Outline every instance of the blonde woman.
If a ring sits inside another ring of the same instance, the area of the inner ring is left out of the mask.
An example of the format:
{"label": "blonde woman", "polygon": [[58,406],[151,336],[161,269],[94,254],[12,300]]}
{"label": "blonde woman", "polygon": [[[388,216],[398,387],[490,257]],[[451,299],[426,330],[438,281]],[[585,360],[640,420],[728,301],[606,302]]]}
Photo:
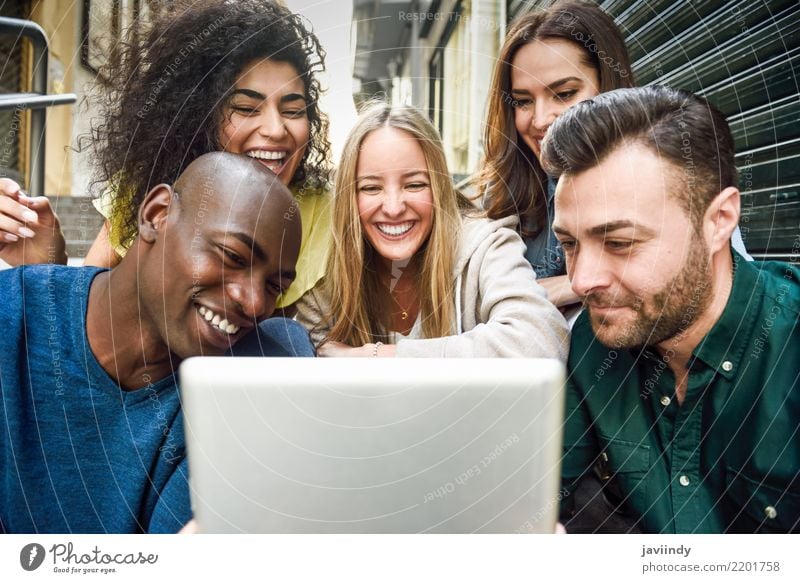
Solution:
{"label": "blonde woman", "polygon": [[453,188],[438,133],[424,115],[412,107],[377,103],[363,110],[347,141],[337,175],[332,210],[333,244],[324,280],[298,303],[298,320],[309,329],[321,356],[419,356],[474,357],[486,356],[566,358],[569,331],[562,316],[548,300],[524,254],[525,246],[515,230],[517,218],[487,219]]}

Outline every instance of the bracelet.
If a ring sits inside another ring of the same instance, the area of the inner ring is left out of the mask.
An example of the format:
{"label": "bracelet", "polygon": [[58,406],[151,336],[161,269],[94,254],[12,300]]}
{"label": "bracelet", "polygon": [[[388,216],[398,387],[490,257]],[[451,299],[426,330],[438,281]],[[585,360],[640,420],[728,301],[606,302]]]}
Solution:
{"label": "bracelet", "polygon": [[383,343],[379,341],[375,343],[372,355],[373,357],[377,357],[378,355],[378,351],[381,346],[383,346]]}

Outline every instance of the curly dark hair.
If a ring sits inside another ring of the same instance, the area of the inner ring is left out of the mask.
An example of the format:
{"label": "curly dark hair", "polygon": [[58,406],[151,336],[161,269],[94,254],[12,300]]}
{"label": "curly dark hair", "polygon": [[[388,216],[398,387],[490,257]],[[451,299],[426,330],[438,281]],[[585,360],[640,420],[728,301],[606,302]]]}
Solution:
{"label": "curly dark hair", "polygon": [[96,197],[109,187],[113,194],[110,235],[112,245],[130,246],[138,231],[137,220],[138,208],[147,192],[158,183],[172,183],[189,163],[202,154],[221,149],[218,130],[223,120],[228,97],[242,69],[255,59],[265,58],[290,64],[297,70],[305,86],[310,138],[305,154],[289,185],[295,189],[321,189],[328,185],[330,177],[330,148],[327,116],[319,110],[318,101],[321,90],[315,75],[324,70],[325,54],[317,38],[303,19],[274,0],[177,0],[165,8],[155,9],[148,22],[128,31],[124,38],[115,43],[97,77],[97,90],[92,93],[100,112],[99,122],[93,122],[90,133],[79,140],[79,151],[87,144],[94,164],[94,174],[90,188]]}

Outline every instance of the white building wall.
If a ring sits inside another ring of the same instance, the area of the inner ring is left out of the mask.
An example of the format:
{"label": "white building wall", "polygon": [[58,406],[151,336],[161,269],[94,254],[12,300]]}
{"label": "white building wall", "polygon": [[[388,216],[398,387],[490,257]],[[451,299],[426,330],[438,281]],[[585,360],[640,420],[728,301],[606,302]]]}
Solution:
{"label": "white building wall", "polygon": [[[442,105],[442,137],[451,173],[468,174],[476,171],[482,154],[481,142],[489,84],[500,42],[505,31],[504,21],[505,15],[503,0],[463,0],[461,13],[457,16],[453,14],[459,0],[445,0],[441,5],[426,38],[420,39],[401,50],[403,66],[393,84],[392,101],[396,103],[412,103],[427,112],[430,107],[430,63],[450,24],[455,25],[444,51],[444,101]],[[415,71],[420,71],[420,77],[415,76]]]}
{"label": "white building wall", "polygon": [[482,155],[482,138],[489,88],[497,56],[499,52],[499,43],[505,30],[504,23],[504,11],[500,8],[504,1],[471,0],[472,4],[471,36],[472,44],[470,56],[471,68],[470,81],[469,148],[465,174],[477,171]]}

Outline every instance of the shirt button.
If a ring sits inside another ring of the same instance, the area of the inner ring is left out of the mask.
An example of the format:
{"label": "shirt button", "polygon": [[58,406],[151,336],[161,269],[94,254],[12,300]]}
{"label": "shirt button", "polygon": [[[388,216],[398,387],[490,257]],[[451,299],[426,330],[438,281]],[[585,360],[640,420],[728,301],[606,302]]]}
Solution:
{"label": "shirt button", "polygon": [[728,361],[724,361],[722,364],[722,369],[727,372],[729,372],[733,369],[733,365],[732,362]]}
{"label": "shirt button", "polygon": [[662,396],[660,400],[660,403],[665,407],[669,405],[671,401],[669,397],[667,396]]}
{"label": "shirt button", "polygon": [[685,475],[683,475],[679,477],[679,482],[681,486],[688,486],[690,483],[690,479]]}
{"label": "shirt button", "polygon": [[777,513],[776,509],[772,506],[770,505],[765,508],[765,516],[769,519],[774,519],[777,517]]}

